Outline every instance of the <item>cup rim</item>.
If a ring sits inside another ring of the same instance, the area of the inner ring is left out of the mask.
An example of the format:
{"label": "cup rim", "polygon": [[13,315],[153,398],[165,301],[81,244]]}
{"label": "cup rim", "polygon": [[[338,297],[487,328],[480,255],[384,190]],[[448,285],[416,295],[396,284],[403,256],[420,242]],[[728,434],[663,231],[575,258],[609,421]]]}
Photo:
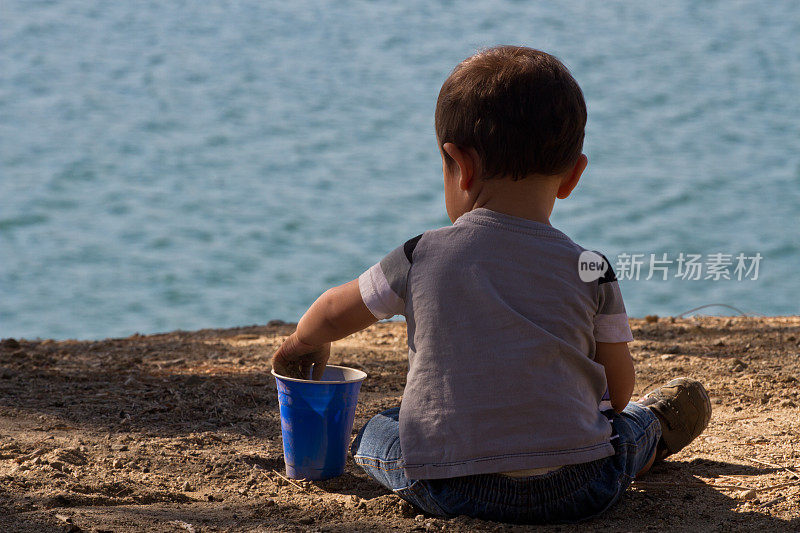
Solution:
{"label": "cup rim", "polygon": [[323,381],[299,379],[277,374],[274,369],[271,369],[271,374],[277,378],[288,381],[303,383],[322,384],[326,385],[354,383],[363,381],[368,376],[364,371],[353,368],[337,365],[326,365],[326,369],[328,367],[348,370],[357,373],[357,377],[353,379],[334,381]]}

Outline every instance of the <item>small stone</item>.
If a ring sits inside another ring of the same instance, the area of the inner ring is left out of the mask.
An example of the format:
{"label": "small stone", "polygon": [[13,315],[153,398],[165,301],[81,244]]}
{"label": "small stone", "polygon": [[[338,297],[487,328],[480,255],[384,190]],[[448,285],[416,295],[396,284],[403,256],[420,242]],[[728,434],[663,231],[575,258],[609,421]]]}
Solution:
{"label": "small stone", "polygon": [[673,355],[668,353],[666,354],[661,355],[661,359],[664,361],[669,361],[674,359],[676,357]]}
{"label": "small stone", "polygon": [[275,501],[272,499],[269,498],[264,501],[264,506],[270,508],[268,507],[273,507],[277,505]]}
{"label": "small stone", "polygon": [[723,340],[719,340],[713,344],[715,345],[713,346],[717,346],[721,347],[726,345],[724,341]]}
{"label": "small stone", "polygon": [[308,525],[314,523],[314,518],[310,517],[304,517],[298,520],[298,522],[301,524]]}
{"label": "small stone", "polygon": [[745,501],[755,499],[757,496],[757,491],[753,489],[748,490],[740,492],[737,496],[737,499]]}
{"label": "small stone", "polygon": [[0,347],[5,349],[12,350],[20,348],[20,344],[16,339],[12,338],[7,338],[0,341]]}
{"label": "small stone", "polygon": [[181,490],[185,492],[189,492],[192,491],[192,487],[190,483],[187,481],[182,485]]}
{"label": "small stone", "polygon": [[737,358],[738,359],[734,359],[733,363],[731,368],[733,372],[740,372],[744,371],[747,367],[748,365],[744,362]]}
{"label": "small stone", "polygon": [[680,346],[676,344],[669,347],[665,350],[665,353],[670,354],[677,354],[681,352],[681,348]]}
{"label": "small stone", "polygon": [[646,322],[649,323],[657,323],[659,320],[659,316],[657,315],[646,315],[645,318]]}
{"label": "small stone", "polygon": [[425,518],[424,515],[420,514],[419,514],[414,517],[414,519],[415,521],[420,522],[424,522]]}
{"label": "small stone", "polygon": [[792,408],[796,407],[796,405],[793,401],[789,400],[785,400],[780,403],[781,407],[785,407]]}
{"label": "small stone", "polygon": [[111,446],[112,451],[118,452],[123,451],[128,451],[128,446],[124,444],[116,444]]}
{"label": "small stone", "polygon": [[115,459],[114,459],[112,463],[112,467],[116,469],[122,468],[124,465],[124,461],[121,459],[117,458]]}

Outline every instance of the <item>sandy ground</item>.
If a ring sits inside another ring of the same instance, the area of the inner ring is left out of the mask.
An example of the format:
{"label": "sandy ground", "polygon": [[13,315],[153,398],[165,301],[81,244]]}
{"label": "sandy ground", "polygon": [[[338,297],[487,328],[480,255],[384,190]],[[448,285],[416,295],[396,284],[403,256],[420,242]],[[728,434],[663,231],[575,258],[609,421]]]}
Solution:
{"label": "sandy ground", "polygon": [[[349,460],[345,476],[324,482],[288,484],[284,480],[277,396],[268,361],[273,350],[294,327],[276,321],[266,326],[142,336],[93,342],[4,340],[0,344],[0,531],[247,531],[522,530],[527,528],[469,519],[441,519],[422,515],[369,480]],[[632,486],[621,503],[599,519],[577,526],[546,527],[545,531],[644,531],[800,531],[800,401],[797,377],[800,370],[800,317],[774,318],[721,318],[632,320],[639,394],[675,376],[692,375],[707,383],[715,410],[710,426],[702,437]],[[407,367],[404,323],[381,323],[336,344],[331,362],[364,369],[369,375],[362,388],[356,422],[359,428],[367,418],[400,402]]]}

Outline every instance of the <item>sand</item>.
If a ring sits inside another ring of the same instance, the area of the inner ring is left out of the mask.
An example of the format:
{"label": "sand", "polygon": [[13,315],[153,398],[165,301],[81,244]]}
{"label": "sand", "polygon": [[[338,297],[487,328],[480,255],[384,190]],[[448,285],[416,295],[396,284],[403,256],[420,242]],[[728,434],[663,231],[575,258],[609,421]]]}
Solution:
{"label": "sand", "polygon": [[[284,480],[277,397],[269,363],[271,353],[294,326],[273,321],[266,326],[184,332],[98,341],[4,340],[0,343],[0,531],[305,531],[522,530],[533,529],[465,518],[443,519],[422,515],[366,478],[349,460],[345,476],[324,482],[288,483]],[[706,382],[715,412],[706,433],[630,488],[622,502],[602,517],[581,525],[545,527],[543,531],[636,531],[645,530],[704,531],[800,531],[800,400],[797,380],[800,369],[800,317],[655,319],[631,321],[636,341],[631,345],[637,368],[637,395],[673,377],[690,374]],[[381,323],[335,344],[331,362],[362,369],[370,375],[363,385],[355,426],[359,427],[371,416],[400,402],[407,368],[404,323]]]}

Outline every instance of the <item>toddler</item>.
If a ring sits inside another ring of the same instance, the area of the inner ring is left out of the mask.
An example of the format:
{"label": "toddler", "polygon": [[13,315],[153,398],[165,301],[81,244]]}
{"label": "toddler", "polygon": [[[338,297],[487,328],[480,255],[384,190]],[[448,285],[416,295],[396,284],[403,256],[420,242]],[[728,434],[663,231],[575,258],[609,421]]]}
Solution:
{"label": "toddler", "polygon": [[[683,448],[707,426],[712,409],[706,392],[699,382],[682,377],[667,384],[639,402],[629,402],[634,388],[634,369],[627,343],[633,340],[618,284],[609,263],[599,254],[587,251],[548,222],[556,200],[568,198],[588,164],[582,151],[587,108],[580,88],[561,61],[546,53],[525,47],[502,46],[480,52],[460,63],[442,85],[435,112],[435,128],[442,160],[446,211],[454,225],[426,232],[405,242],[353,281],[326,291],[301,318],[296,330],[273,355],[273,366],[279,374],[319,378],[329,357],[330,343],[393,315],[405,315],[408,330],[409,370],[401,406],[376,415],[361,430],[351,447],[355,461],[374,479],[423,511],[440,516],[467,515],[484,519],[524,523],[572,522],[596,516],[618,501],[632,480],[655,461]],[[595,276],[582,275],[578,263],[588,260],[602,266]]]}

